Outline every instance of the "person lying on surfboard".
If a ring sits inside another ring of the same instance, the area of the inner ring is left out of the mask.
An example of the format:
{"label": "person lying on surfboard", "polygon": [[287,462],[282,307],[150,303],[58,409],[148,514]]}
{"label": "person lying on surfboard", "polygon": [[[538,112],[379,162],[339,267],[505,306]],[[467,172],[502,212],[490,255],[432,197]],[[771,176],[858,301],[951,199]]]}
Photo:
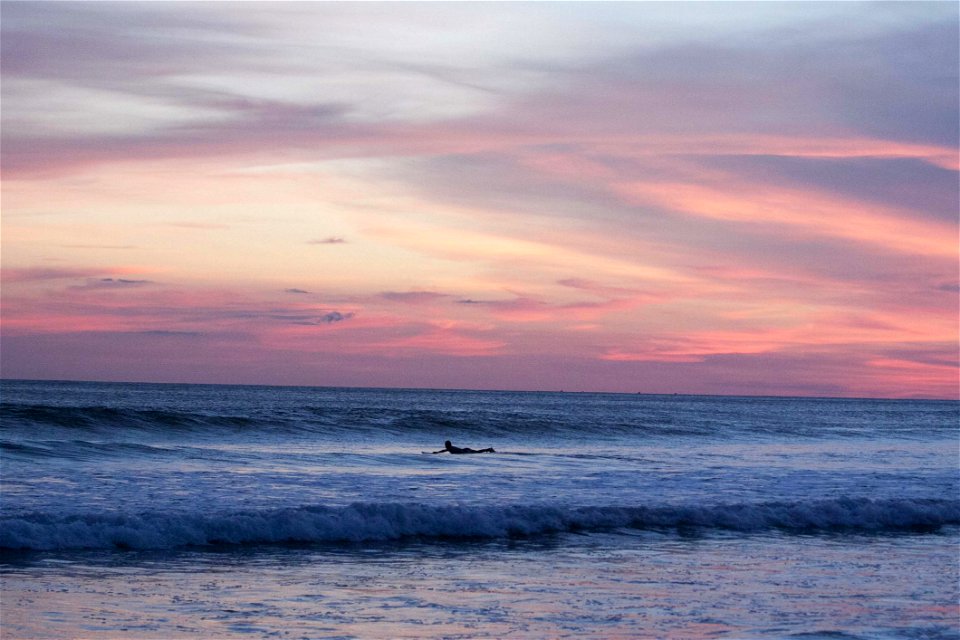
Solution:
{"label": "person lying on surfboard", "polygon": [[464,448],[453,446],[450,440],[444,442],[444,449],[432,452],[433,454],[437,454],[445,452],[448,452],[452,454],[466,454],[489,453],[495,453],[495,451],[492,447],[479,450],[475,450],[470,448]]}

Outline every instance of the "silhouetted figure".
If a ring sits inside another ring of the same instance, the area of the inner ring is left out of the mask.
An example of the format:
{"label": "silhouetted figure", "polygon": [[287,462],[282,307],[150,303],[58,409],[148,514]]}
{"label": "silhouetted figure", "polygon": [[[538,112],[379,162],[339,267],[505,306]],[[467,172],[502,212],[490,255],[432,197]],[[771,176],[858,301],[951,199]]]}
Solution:
{"label": "silhouetted figure", "polygon": [[448,452],[452,454],[467,454],[490,453],[495,453],[494,448],[487,448],[479,450],[475,450],[470,448],[464,448],[453,446],[451,441],[447,440],[444,444],[445,448],[439,451],[431,452],[437,454],[445,452]]}

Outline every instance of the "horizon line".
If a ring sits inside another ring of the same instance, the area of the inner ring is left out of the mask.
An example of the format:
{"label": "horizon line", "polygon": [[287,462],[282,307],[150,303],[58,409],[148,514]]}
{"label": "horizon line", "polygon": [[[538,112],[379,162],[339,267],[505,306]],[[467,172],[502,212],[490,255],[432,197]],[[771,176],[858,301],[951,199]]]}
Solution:
{"label": "horizon line", "polygon": [[388,391],[495,393],[607,395],[672,397],[676,396],[757,399],[845,400],[854,401],[874,400],[879,401],[915,401],[960,402],[960,393],[954,398],[931,396],[893,397],[881,396],[778,395],[772,394],[726,393],[665,392],[582,390],[548,389],[496,389],[440,387],[403,387],[348,385],[326,385],[258,383],[192,382],[116,380],[8,378],[0,375],[0,383],[56,383],[179,386],[257,387],[279,388]]}

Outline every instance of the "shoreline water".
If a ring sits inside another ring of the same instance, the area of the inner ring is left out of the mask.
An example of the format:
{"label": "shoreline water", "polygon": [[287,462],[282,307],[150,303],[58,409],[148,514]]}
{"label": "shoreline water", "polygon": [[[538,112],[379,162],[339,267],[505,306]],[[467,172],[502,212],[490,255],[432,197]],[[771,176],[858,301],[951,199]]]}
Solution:
{"label": "shoreline water", "polygon": [[[281,547],[209,552],[186,549],[174,555],[152,552],[92,552],[65,564],[60,557],[4,569],[4,638],[60,638],[71,637],[151,639],[199,637],[422,638],[811,638],[957,638],[956,607],[949,602],[950,575],[914,569],[918,544],[925,559],[948,565],[955,547],[943,536],[844,537],[716,536],[683,538],[649,533],[637,536],[615,534],[563,534],[543,540],[356,546],[351,548]],[[899,604],[905,587],[921,595]]]}

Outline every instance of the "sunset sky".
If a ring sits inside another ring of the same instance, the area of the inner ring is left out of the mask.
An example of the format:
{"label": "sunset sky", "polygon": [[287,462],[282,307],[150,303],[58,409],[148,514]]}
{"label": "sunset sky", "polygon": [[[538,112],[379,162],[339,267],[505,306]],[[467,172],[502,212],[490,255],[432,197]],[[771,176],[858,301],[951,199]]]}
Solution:
{"label": "sunset sky", "polygon": [[15,378],[596,391],[957,398],[958,391],[958,3],[145,3],[4,2],[2,10],[2,376]]}

